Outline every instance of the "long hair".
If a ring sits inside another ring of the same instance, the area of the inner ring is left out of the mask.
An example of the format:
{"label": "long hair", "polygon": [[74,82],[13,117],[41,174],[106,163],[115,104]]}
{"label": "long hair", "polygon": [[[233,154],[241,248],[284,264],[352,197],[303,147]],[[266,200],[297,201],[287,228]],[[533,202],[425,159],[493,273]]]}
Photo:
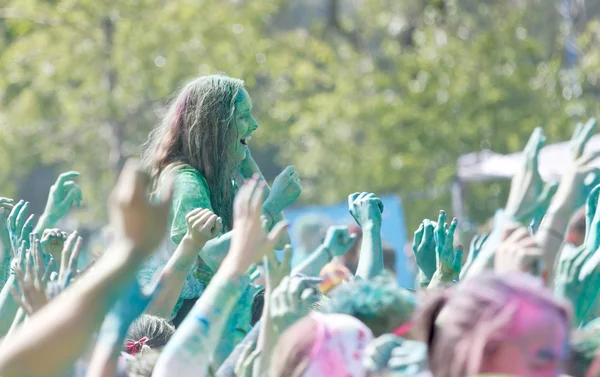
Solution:
{"label": "long hair", "polygon": [[434,292],[427,297],[419,312],[415,316],[422,340],[429,345],[429,363],[432,374],[437,377],[462,377],[478,374],[484,357],[492,342],[502,342],[514,335],[511,330],[519,304],[524,301],[547,310],[555,310],[564,318],[566,328],[570,322],[570,309],[567,303],[557,299],[534,278],[521,273],[512,273],[502,276],[486,273],[451,288]]}
{"label": "long hair", "polygon": [[142,150],[142,160],[149,169],[154,183],[154,189],[158,190],[161,175],[168,171],[175,170],[187,165],[199,171],[205,178],[209,187],[211,204],[215,213],[222,218],[227,228],[232,229],[233,184],[240,181],[241,177],[237,171],[237,159],[232,148],[240,137],[237,133],[234,114],[235,103],[241,100],[244,86],[244,81],[220,74],[197,78],[186,85],[175,97],[161,123],[150,135]]}

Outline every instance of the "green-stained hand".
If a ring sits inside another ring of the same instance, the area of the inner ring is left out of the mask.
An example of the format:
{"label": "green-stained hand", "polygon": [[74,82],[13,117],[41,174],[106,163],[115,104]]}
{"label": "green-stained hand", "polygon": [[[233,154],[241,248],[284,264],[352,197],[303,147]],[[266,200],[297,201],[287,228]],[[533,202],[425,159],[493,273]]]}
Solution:
{"label": "green-stained hand", "polygon": [[316,285],[322,282],[322,279],[300,275],[292,277],[285,277],[281,282],[279,286],[273,289],[270,304],[270,315],[273,322],[274,326],[280,334],[308,313],[315,303],[319,301],[320,295]]}
{"label": "green-stained hand", "polygon": [[523,152],[523,163],[520,169],[513,178],[506,208],[506,212],[507,216],[515,221],[527,226],[536,215],[546,211],[551,199],[556,190],[555,184],[549,185],[546,190],[543,190],[543,182],[539,173],[538,166],[538,158],[540,150],[544,146],[546,139],[542,129],[538,127],[533,132]]}
{"label": "green-stained hand", "polygon": [[301,182],[298,175],[293,166],[288,166],[275,178],[268,197],[265,201],[264,207],[273,218],[287,207],[294,203],[300,195],[302,190]]}
{"label": "green-stained hand", "polygon": [[459,277],[462,264],[462,257],[463,249],[461,245],[455,250],[454,243],[454,235],[457,225],[457,219],[453,219],[449,227],[446,222],[446,214],[444,211],[440,211],[440,213],[437,224],[434,230],[434,236],[437,259],[436,271],[444,277],[444,280],[449,280]]}
{"label": "green-stained hand", "polygon": [[29,240],[29,236],[33,230],[34,227],[35,215],[28,216],[29,203],[22,200],[15,205],[8,218],[8,228],[10,236],[12,249],[16,250],[20,246],[22,242],[25,242],[26,248],[30,248]]}
{"label": "green-stained hand", "polygon": [[333,256],[343,256],[351,249],[354,244],[356,240],[356,235],[350,233],[348,226],[333,226],[328,229],[326,235],[325,240],[322,244],[329,250]]}
{"label": "green-stained hand", "polygon": [[482,235],[475,235],[472,240],[470,246],[469,253],[467,257],[467,260],[465,264],[469,264],[473,262],[473,261],[478,255],[483,247],[489,236],[489,233],[486,233]]}
{"label": "green-stained hand", "polygon": [[53,225],[65,216],[69,210],[74,205],[81,206],[82,194],[80,187],[72,180],[79,176],[78,172],[72,171],[60,174],[55,184],[51,186],[49,193],[48,200],[44,212],[44,216],[48,221],[49,225]]}
{"label": "green-stained hand", "polygon": [[24,257],[21,252],[20,257],[25,259],[24,266],[24,271],[21,263],[17,263],[17,267],[15,270],[15,275],[17,279],[19,291],[15,287],[11,287],[11,293],[14,299],[25,312],[30,316],[47,304],[49,300],[45,290],[48,278],[50,266],[45,267],[41,253],[40,240],[33,234],[30,241],[31,249]]}
{"label": "green-stained hand", "polygon": [[436,270],[437,257],[436,256],[436,250],[434,236],[434,229],[437,223],[433,222],[426,218],[420,225],[418,229],[415,231],[413,239],[413,246],[412,246],[417,266],[424,277],[422,282],[423,284],[430,281]]}
{"label": "green-stained hand", "polygon": [[358,224],[363,227],[369,223],[374,226],[381,227],[382,215],[384,209],[382,201],[372,193],[362,192],[364,193],[356,193],[349,195],[348,199],[349,209],[350,213]]}
{"label": "green-stained hand", "polygon": [[558,264],[558,269],[556,274],[555,289],[556,293],[570,300],[573,305],[575,325],[580,325],[597,298],[600,288],[600,254],[598,250],[600,246],[600,211],[598,211],[598,203],[600,199],[600,185],[594,188],[588,198],[586,208],[586,235],[584,243],[578,248],[568,243],[562,250]]}
{"label": "green-stained hand", "polygon": [[12,257],[11,256],[12,243],[8,226],[8,218],[9,212],[4,208],[0,207],[0,260]]}
{"label": "green-stained hand", "polygon": [[585,193],[590,190],[585,184],[586,177],[592,173],[596,175],[600,175],[600,170],[591,163],[600,156],[600,151],[585,152],[586,145],[595,133],[597,128],[597,119],[591,118],[586,124],[578,123],[570,142],[570,147],[571,153],[569,157],[568,167],[565,170],[560,182],[559,187],[552,201],[551,206],[553,210],[567,210],[572,211],[585,203],[586,199]]}

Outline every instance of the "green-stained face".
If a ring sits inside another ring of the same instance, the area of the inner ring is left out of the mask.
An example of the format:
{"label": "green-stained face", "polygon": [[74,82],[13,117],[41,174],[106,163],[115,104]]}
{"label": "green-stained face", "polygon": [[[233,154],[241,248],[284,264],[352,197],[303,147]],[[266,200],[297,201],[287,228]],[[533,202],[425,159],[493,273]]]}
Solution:
{"label": "green-stained face", "polygon": [[248,144],[251,138],[252,133],[259,127],[252,115],[252,103],[249,95],[245,89],[242,89],[242,96],[241,100],[237,101],[235,105],[234,115],[235,123],[234,123],[237,129],[237,134],[239,138],[235,144],[234,149],[240,161],[245,159],[248,148]]}

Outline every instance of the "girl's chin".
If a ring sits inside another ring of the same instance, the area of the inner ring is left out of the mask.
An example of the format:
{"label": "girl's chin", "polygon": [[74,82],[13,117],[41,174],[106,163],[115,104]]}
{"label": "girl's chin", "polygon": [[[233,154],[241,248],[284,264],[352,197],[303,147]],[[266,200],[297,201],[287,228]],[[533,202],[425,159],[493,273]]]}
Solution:
{"label": "girl's chin", "polygon": [[239,149],[238,150],[238,156],[240,161],[243,161],[247,156],[248,147],[244,146],[243,148]]}

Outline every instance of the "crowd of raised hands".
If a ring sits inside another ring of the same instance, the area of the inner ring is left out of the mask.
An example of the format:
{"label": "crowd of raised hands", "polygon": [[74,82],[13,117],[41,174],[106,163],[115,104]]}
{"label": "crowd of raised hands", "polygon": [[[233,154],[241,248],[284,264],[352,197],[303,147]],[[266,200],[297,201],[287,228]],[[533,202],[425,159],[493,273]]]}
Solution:
{"label": "crowd of raised hands", "polygon": [[[544,185],[538,170],[538,155],[546,140],[541,129],[535,130],[525,148],[522,167],[513,179],[507,206],[497,212],[490,232],[475,235],[441,210],[436,220],[424,219],[415,232],[412,247],[416,264],[416,289],[401,288],[384,266],[381,226],[385,208],[374,193],[358,192],[348,196],[349,211],[363,234],[358,238],[345,226],[332,226],[309,256],[292,269],[292,252],[284,217],[265,216],[265,208],[276,207],[271,213],[280,213],[300,195],[300,181],[292,167],[282,190],[270,188],[256,175],[238,189],[233,206],[233,228],[229,249],[207,287],[177,328],[170,320],[187,277],[205,245],[222,234],[223,220],[207,208],[198,208],[186,214],[187,232],[152,284],[141,284],[136,275],[144,263],[161,246],[168,228],[173,184],[166,182],[160,201],[150,198],[150,177],[136,161],[127,162],[108,201],[111,238],[103,253],[86,266],[79,262],[83,239],[76,233],[55,228],[72,207],[81,205],[82,195],[75,172],[61,174],[50,190],[45,212],[38,217],[29,213],[29,203],[0,197],[0,336],[0,377],[76,376],[279,377],[443,376],[504,375],[527,376],[600,376],[600,251],[600,173],[592,164],[600,153],[585,149],[598,124],[594,119],[576,127],[571,143],[569,165],[559,182]],[[359,258],[354,277],[343,265],[343,256],[356,246]],[[581,231],[575,224],[586,222],[580,243],[572,233]],[[458,243],[472,239],[467,249]]]}

